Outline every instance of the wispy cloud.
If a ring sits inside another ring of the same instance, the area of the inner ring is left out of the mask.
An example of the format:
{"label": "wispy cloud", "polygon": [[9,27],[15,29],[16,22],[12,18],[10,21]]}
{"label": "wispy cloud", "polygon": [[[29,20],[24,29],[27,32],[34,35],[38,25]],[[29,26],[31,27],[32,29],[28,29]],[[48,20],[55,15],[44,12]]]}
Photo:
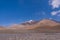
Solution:
{"label": "wispy cloud", "polygon": [[60,7],[60,0],[49,0],[49,5],[51,5],[53,9],[58,8]]}
{"label": "wispy cloud", "polygon": [[60,13],[58,16],[60,17]]}
{"label": "wispy cloud", "polygon": [[48,19],[52,19],[54,18],[50,18]]}
{"label": "wispy cloud", "polygon": [[54,15],[60,16],[60,10],[56,11],[51,12],[51,15],[56,16]]}

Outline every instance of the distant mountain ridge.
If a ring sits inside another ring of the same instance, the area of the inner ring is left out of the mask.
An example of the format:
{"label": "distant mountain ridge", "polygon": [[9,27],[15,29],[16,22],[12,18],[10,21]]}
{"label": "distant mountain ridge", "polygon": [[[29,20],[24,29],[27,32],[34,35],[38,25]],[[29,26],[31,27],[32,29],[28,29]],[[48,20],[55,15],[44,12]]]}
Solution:
{"label": "distant mountain ridge", "polygon": [[58,22],[54,20],[46,19],[42,19],[44,20],[37,21],[31,20],[24,22],[20,24],[14,24],[7,28],[4,29],[7,30],[17,30],[21,31],[21,30],[25,31],[26,29],[26,31],[30,30],[33,31],[34,29],[34,33],[36,31],[42,32],[44,32],[47,31],[45,32],[49,31],[53,31],[54,33],[54,31],[58,32],[59,31],[60,33],[60,22]]}
{"label": "distant mountain ridge", "polygon": [[[21,29],[25,28],[29,28],[27,29],[31,28],[44,26],[55,26],[60,25],[60,23],[57,22],[49,19],[42,19],[44,20],[37,21],[25,22],[21,24],[16,25],[15,28],[23,28]],[[12,28],[14,28],[13,25]]]}

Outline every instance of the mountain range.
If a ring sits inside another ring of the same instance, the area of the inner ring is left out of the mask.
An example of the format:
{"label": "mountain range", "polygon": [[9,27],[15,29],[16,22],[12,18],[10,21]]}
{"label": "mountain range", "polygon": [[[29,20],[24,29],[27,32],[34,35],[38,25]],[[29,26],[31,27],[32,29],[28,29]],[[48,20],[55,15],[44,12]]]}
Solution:
{"label": "mountain range", "polygon": [[56,20],[47,19],[43,19],[39,21],[30,20],[25,22],[24,22],[20,24],[14,24],[8,27],[9,28],[0,27],[1,32],[2,30],[6,31],[4,30],[11,31],[17,31],[21,32],[19,31],[25,32],[23,31],[34,32],[60,32],[60,22],[54,21]]}

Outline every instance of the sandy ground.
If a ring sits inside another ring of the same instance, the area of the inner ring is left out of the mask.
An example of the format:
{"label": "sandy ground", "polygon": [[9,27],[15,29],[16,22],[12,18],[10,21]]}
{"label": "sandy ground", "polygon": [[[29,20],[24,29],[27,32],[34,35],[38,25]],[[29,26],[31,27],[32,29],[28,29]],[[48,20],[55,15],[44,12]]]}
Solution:
{"label": "sandy ground", "polygon": [[21,33],[19,34],[0,34],[0,40],[60,40],[60,33]]}

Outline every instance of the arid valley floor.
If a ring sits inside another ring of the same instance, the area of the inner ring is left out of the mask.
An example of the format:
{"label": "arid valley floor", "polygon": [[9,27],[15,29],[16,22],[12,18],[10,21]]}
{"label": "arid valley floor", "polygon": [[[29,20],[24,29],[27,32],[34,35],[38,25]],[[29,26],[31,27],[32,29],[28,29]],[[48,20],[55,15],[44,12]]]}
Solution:
{"label": "arid valley floor", "polygon": [[19,34],[0,34],[0,40],[60,40],[60,33],[21,33]]}

